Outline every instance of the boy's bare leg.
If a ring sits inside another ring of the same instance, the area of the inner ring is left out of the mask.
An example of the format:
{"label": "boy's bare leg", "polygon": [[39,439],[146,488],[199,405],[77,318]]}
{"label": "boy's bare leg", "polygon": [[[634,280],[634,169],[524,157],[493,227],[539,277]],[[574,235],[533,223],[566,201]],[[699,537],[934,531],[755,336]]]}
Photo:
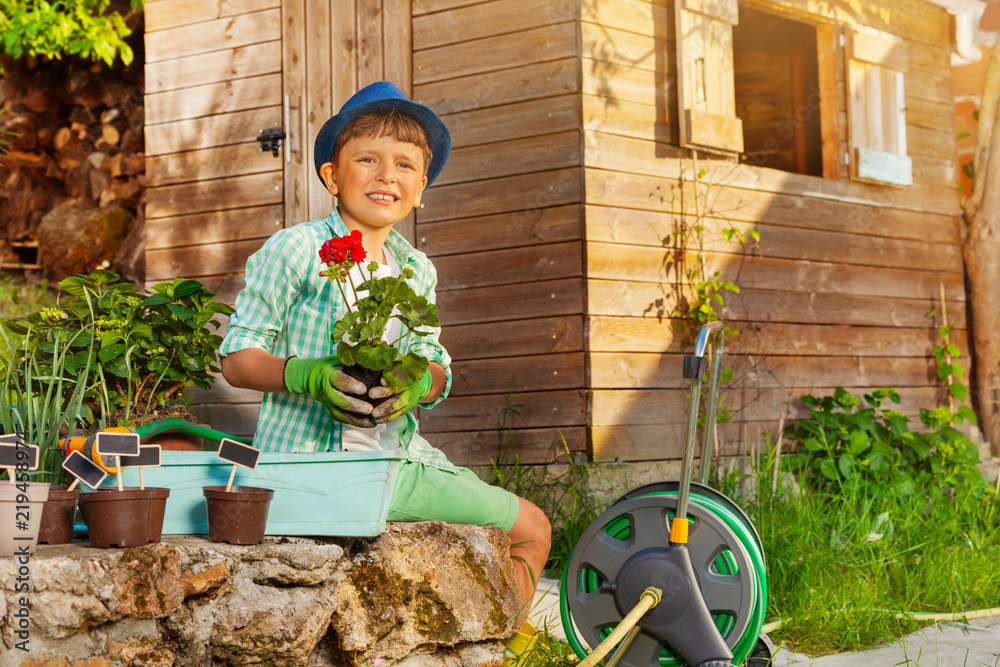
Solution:
{"label": "boy's bare leg", "polygon": [[523,498],[519,498],[519,507],[515,523],[508,534],[511,542],[510,553],[519,584],[530,605],[534,597],[537,581],[541,574],[549,553],[551,542],[551,525],[547,517],[537,506]]}

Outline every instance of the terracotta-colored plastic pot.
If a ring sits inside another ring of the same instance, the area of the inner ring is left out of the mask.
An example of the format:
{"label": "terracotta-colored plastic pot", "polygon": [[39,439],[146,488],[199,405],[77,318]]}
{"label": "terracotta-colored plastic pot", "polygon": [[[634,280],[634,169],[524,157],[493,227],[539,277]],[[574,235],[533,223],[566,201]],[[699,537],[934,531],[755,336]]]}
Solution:
{"label": "terracotta-colored plastic pot", "polygon": [[207,505],[208,531],[210,541],[242,545],[260,544],[264,536],[269,505],[274,494],[274,490],[256,487],[233,486],[228,493],[225,486],[205,486],[203,490]]}
{"label": "terracotta-colored plastic pot", "polygon": [[28,483],[20,482],[16,483],[0,480],[0,557],[28,554],[35,552],[43,507],[49,490],[49,484],[36,482]]}
{"label": "terracotta-colored plastic pot", "polygon": [[151,507],[149,538],[149,543],[156,543],[160,542],[167,500],[170,494],[170,489],[161,487],[147,487],[147,490],[152,490],[154,494]]}
{"label": "terracotta-colored plastic pot", "polygon": [[149,542],[150,520],[154,490],[135,487],[124,487],[123,491],[113,489],[82,493],[79,498],[80,509],[87,527],[90,546],[98,548],[142,546]]}
{"label": "terracotta-colored plastic pot", "polygon": [[69,491],[67,486],[50,486],[48,498],[44,503],[38,537],[38,543],[54,545],[70,543],[72,539],[76,506],[80,492],[79,487]]}

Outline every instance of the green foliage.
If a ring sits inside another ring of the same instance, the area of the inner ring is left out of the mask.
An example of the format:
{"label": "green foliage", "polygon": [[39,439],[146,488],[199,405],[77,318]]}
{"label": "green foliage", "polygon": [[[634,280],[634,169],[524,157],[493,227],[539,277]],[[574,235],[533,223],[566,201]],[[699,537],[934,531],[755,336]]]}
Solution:
{"label": "green foliage", "polygon": [[[123,17],[116,11],[108,13],[110,0],[0,0],[0,46],[6,54],[16,59],[26,56],[41,56],[58,59],[65,55],[74,55],[112,65],[117,56],[127,67],[134,58],[131,47],[124,41],[131,33]],[[145,0],[131,0],[131,10],[142,11]]]}
{"label": "green foliage", "polygon": [[[773,449],[748,473],[732,472],[718,483],[719,490],[733,498],[749,515],[760,536],[768,562],[768,621],[782,619],[781,628],[769,634],[774,642],[813,656],[834,652],[864,650],[884,641],[893,642],[924,624],[916,617],[897,618],[895,613],[956,612],[1000,606],[1000,570],[995,566],[1000,554],[1000,502],[992,492],[984,493],[976,480],[954,487],[946,502],[928,502],[929,486],[909,495],[875,494],[862,484],[835,488],[823,474],[796,479],[778,471]],[[780,483],[772,487],[771,479],[777,474]]]}
{"label": "green foliage", "polygon": [[[415,353],[400,354],[395,344],[408,333],[427,337],[431,332],[420,327],[436,328],[440,326],[436,305],[428,302],[426,298],[417,294],[406,280],[413,277],[412,269],[404,269],[399,277],[376,278],[370,277],[356,288],[357,292],[367,290],[368,294],[356,300],[353,310],[349,310],[334,326],[331,339],[338,341],[337,352],[340,361],[347,365],[357,365],[382,373],[388,382],[399,387],[408,387],[421,378],[428,369],[428,361]],[[384,331],[391,317],[395,317],[403,324],[400,336],[394,341],[381,340]],[[372,277],[378,265],[372,262],[368,267]]]}
{"label": "green foliage", "polygon": [[[231,314],[233,308],[214,301],[214,295],[199,282],[181,278],[155,285],[152,292],[136,292],[132,285],[118,282],[119,275],[98,269],[89,275],[76,274],[62,281],[59,286],[72,298],[56,307],[46,308],[26,316],[2,321],[3,326],[11,333],[23,338],[25,354],[36,356],[40,370],[54,381],[85,377],[87,386],[83,401],[89,423],[116,411],[120,414],[115,421],[127,423],[172,399],[178,398],[189,385],[208,390],[213,380],[209,372],[216,372],[216,352],[222,338],[208,330],[218,326],[213,316]],[[56,365],[59,351],[55,341],[60,338],[69,342],[69,353]],[[16,364],[26,361],[23,355],[11,360]]]}
{"label": "green foliage", "polygon": [[[26,441],[39,447],[39,466],[37,471],[24,473],[30,478],[54,484],[65,483],[65,474],[61,467],[62,457],[57,454],[60,431],[73,432],[81,425],[82,405],[86,383],[86,373],[70,374],[66,372],[66,363],[73,355],[73,346],[79,334],[68,335],[64,332],[50,332],[45,341],[51,353],[44,353],[40,347],[31,345],[27,337],[11,339],[0,326],[0,336],[7,354],[0,362],[0,424],[4,433],[20,433]],[[92,357],[94,353],[93,345],[88,345],[87,354]]]}
{"label": "green foliage", "polygon": [[895,388],[884,388],[865,395],[863,408],[861,399],[838,387],[833,397],[804,396],[803,402],[810,407],[810,419],[798,422],[791,437],[802,443],[803,448],[784,459],[789,470],[800,473],[812,487],[822,492],[860,494],[878,498],[889,496],[922,496],[934,504],[952,498],[959,489],[983,498],[991,492],[978,470],[979,457],[975,445],[954,426],[964,418],[945,407],[920,410],[920,418],[927,432],[911,432],[908,424],[910,420],[897,410],[882,408],[885,399],[897,404],[901,401]]}

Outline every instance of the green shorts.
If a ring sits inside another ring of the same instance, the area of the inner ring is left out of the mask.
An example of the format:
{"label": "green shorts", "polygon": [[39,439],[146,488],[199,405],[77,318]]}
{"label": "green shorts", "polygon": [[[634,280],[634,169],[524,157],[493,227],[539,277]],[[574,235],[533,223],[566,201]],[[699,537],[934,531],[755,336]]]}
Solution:
{"label": "green shorts", "polygon": [[387,520],[400,522],[434,520],[457,524],[492,525],[510,533],[518,513],[519,501],[517,496],[503,489],[488,484],[480,479],[469,469],[458,467],[459,475],[416,462],[402,461],[396,480]]}

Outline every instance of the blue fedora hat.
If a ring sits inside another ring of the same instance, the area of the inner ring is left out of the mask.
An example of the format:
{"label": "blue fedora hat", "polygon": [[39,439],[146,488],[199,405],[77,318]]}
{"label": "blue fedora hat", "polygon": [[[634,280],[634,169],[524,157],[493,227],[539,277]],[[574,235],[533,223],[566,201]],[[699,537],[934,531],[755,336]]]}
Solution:
{"label": "blue fedora hat", "polygon": [[409,100],[398,87],[388,81],[379,81],[366,86],[353,95],[341,108],[339,113],[327,120],[317,134],[314,147],[314,156],[316,172],[320,175],[320,167],[331,160],[334,145],[339,135],[348,124],[360,115],[373,111],[393,109],[403,111],[416,118],[427,132],[430,147],[433,155],[427,172],[428,186],[433,182],[443,169],[450,153],[451,135],[444,123],[430,107]]}

